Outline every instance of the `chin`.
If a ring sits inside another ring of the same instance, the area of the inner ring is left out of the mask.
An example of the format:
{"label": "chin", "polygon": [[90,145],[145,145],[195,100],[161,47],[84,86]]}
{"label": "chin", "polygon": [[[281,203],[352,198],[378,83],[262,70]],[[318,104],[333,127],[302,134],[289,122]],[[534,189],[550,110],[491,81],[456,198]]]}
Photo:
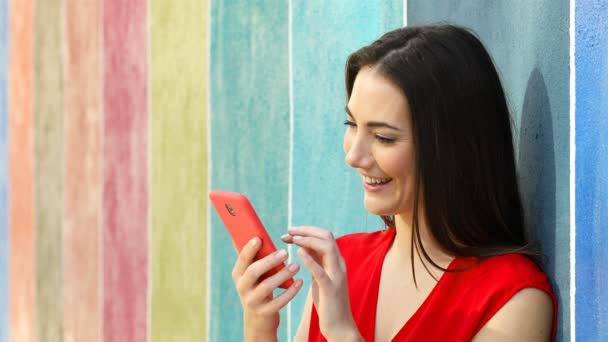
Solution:
{"label": "chin", "polygon": [[388,201],[383,201],[375,198],[371,198],[366,195],[364,198],[364,205],[367,210],[371,213],[375,215],[382,216],[394,216],[407,214],[412,212],[411,208],[406,205],[402,204],[400,206],[400,202],[394,203],[388,203]]}
{"label": "chin", "polygon": [[383,205],[379,203],[373,203],[376,201],[371,201],[366,198],[364,204],[367,210],[371,213],[375,215],[382,216],[392,216],[396,215],[397,211],[398,210],[394,210],[394,208],[390,207],[385,204]]}

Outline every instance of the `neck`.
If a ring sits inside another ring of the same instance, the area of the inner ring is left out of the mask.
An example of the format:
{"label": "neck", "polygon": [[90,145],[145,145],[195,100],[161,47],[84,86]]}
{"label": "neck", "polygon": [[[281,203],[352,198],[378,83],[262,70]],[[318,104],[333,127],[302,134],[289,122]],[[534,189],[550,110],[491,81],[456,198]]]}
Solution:
{"label": "neck", "polygon": [[[412,252],[412,238],[416,239],[413,234],[413,224],[412,215],[401,214],[395,216],[395,223],[396,235],[390,251],[401,260],[411,263]],[[432,235],[425,219],[425,215],[419,214],[418,221],[418,229],[422,245],[427,253],[433,261],[441,266],[447,265],[453,257],[442,248]],[[424,255],[419,247],[420,257],[415,249],[413,254],[415,263],[420,262],[420,258],[424,259]],[[425,258],[424,262],[429,265],[428,261]]]}

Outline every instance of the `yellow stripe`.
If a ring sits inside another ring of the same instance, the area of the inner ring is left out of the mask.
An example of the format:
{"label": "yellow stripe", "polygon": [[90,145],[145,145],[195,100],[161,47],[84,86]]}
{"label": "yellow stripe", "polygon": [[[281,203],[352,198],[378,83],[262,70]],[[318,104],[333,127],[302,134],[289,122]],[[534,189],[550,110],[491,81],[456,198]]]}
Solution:
{"label": "yellow stripe", "polygon": [[204,341],[207,320],[205,296],[206,274],[206,250],[207,146],[207,104],[208,24],[207,1],[189,0],[180,1],[160,0],[151,2],[151,128],[151,240],[151,341]]}

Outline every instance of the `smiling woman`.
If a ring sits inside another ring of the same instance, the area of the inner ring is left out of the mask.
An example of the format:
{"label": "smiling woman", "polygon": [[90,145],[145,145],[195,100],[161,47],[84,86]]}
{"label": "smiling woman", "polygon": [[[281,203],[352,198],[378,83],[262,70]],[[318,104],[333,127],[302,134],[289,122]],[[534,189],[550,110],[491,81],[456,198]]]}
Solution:
{"label": "smiling woman", "polygon": [[[349,57],[346,68],[346,86],[348,98],[344,148],[347,164],[360,173],[365,194],[365,206],[370,212],[382,217],[387,226],[382,232],[349,234],[336,239],[328,229],[313,227],[293,227],[281,240],[300,247],[298,254],[313,278],[311,288],[296,337],[296,341],[417,341],[421,340],[462,341],[544,341],[555,338],[557,302],[546,276],[535,262],[536,254],[526,232],[515,167],[510,117],[501,83],[490,56],[476,36],[466,29],[449,25],[405,27],[389,32]],[[241,251],[233,272],[233,278],[243,304],[246,339],[275,339],[279,317],[278,313],[301,289],[300,281],[275,297],[273,292],[282,282],[299,272],[296,265],[264,280],[258,280],[261,275],[287,258],[286,252],[252,262],[260,246],[250,243]]]}

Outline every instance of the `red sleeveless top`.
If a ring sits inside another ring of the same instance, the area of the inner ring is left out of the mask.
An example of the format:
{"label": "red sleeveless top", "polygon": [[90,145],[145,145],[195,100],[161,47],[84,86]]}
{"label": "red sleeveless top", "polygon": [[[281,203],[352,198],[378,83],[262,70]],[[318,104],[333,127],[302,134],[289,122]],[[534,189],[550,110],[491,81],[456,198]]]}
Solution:
{"label": "red sleeveless top", "polygon": [[[448,270],[456,270],[475,265],[465,271],[445,272],[423,303],[391,341],[470,341],[497,311],[519,291],[525,288],[537,288],[549,294],[553,301],[553,327],[552,340],[555,340],[557,316],[557,301],[546,275],[527,257],[517,254],[508,254],[487,259],[475,264],[476,259],[472,258],[457,257],[448,265]],[[377,232],[350,234],[337,239],[337,243],[346,264],[350,303],[353,317],[364,340],[368,342],[374,341],[377,303],[382,263],[395,235],[395,228]],[[313,304],[309,333],[309,341],[326,341],[320,330],[317,312]]]}

